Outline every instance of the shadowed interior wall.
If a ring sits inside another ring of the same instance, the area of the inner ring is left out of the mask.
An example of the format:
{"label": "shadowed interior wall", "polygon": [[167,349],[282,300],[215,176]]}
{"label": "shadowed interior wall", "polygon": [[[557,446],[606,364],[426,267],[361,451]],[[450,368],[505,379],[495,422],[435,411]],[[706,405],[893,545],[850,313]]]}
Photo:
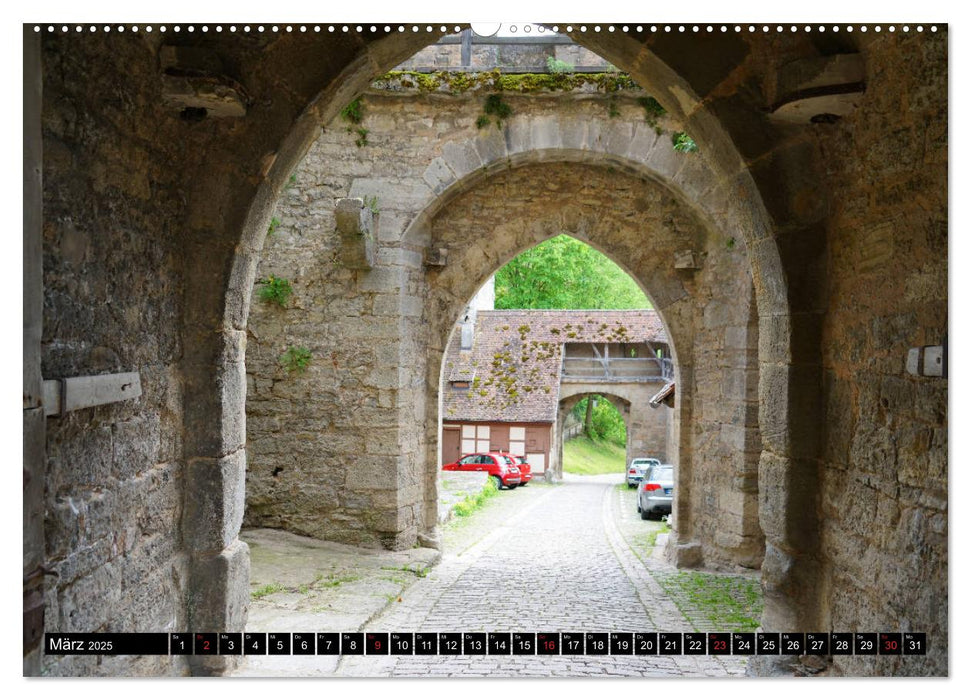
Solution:
{"label": "shadowed interior wall", "polygon": [[[108,54],[98,41],[43,42],[44,96],[42,120],[44,143],[44,321],[42,343],[42,375],[47,380],[115,372],[139,372],[143,394],[140,398],[47,418],[46,567],[58,574],[47,578],[46,629],[63,632],[124,631],[175,631],[186,627],[187,564],[180,540],[184,478],[182,346],[183,278],[182,266],[184,197],[179,171],[166,164],[186,159],[184,127],[173,114],[163,111],[151,88],[156,72],[154,56],[137,42],[119,41]],[[181,657],[117,657],[67,656],[46,658],[45,672],[54,675],[141,675],[183,671],[187,665]]]}

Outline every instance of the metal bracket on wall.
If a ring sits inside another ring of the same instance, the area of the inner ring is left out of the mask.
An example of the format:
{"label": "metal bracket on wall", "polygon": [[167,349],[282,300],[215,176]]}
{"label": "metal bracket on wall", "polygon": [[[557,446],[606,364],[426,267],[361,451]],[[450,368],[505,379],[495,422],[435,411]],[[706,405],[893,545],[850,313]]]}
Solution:
{"label": "metal bracket on wall", "polygon": [[56,416],[75,410],[137,398],[142,395],[139,372],[122,373],[79,377],[57,380],[43,380],[43,404],[46,416]]}
{"label": "metal bracket on wall", "polygon": [[947,338],[942,345],[917,347],[909,349],[906,364],[906,369],[908,373],[915,376],[938,377],[947,378]]}

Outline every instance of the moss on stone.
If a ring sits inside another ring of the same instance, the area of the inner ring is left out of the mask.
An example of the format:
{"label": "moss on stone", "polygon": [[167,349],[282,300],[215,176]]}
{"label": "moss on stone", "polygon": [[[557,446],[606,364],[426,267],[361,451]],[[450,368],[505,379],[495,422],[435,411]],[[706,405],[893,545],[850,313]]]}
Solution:
{"label": "moss on stone", "polygon": [[482,88],[511,92],[528,93],[568,91],[594,84],[601,92],[613,93],[623,90],[641,90],[640,86],[627,74],[610,72],[598,73],[503,73],[497,69],[477,73],[441,71],[430,73],[422,73],[414,71],[391,71],[378,78],[372,83],[372,87],[383,88],[394,82],[405,88],[417,88],[424,93],[444,90],[456,95]]}

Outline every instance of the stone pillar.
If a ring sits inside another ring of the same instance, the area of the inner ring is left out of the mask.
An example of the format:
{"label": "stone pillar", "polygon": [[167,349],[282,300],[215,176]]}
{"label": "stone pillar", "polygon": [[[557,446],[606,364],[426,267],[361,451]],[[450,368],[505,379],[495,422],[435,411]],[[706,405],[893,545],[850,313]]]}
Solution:
{"label": "stone pillar", "polygon": [[[196,336],[188,359],[185,407],[186,424],[191,426],[186,435],[185,493],[182,520],[183,545],[189,560],[189,578],[187,586],[187,625],[190,630],[241,632],[245,628],[249,599],[249,554],[247,545],[238,539],[244,508],[246,458],[245,447],[245,381],[244,360],[246,341],[245,331],[229,330],[208,339]],[[193,675],[216,675],[232,669],[238,661],[232,657],[195,657],[189,659]]]}
{"label": "stone pillar", "polygon": [[[661,387],[651,384],[637,386],[634,390],[635,399],[627,408],[627,464],[635,457],[654,457],[668,464],[668,417],[669,409],[663,406],[655,409],[650,406],[648,399]],[[624,407],[617,407],[624,412]]]}

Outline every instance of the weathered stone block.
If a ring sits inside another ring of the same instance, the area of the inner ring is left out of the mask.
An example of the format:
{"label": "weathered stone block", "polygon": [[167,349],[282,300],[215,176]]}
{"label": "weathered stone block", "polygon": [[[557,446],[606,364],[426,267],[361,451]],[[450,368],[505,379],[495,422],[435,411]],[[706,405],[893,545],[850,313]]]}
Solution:
{"label": "weathered stone block", "polygon": [[245,451],[240,450],[223,458],[192,458],[187,462],[185,486],[186,491],[185,510],[183,520],[183,539],[191,552],[217,552],[226,548],[236,539],[243,517],[246,462]]}
{"label": "weathered stone block", "polygon": [[356,270],[369,270],[373,266],[375,257],[375,230],[377,224],[375,215],[362,199],[354,198],[342,198],[337,201],[334,214],[337,233],[340,239],[340,248],[341,262],[345,268]]}

